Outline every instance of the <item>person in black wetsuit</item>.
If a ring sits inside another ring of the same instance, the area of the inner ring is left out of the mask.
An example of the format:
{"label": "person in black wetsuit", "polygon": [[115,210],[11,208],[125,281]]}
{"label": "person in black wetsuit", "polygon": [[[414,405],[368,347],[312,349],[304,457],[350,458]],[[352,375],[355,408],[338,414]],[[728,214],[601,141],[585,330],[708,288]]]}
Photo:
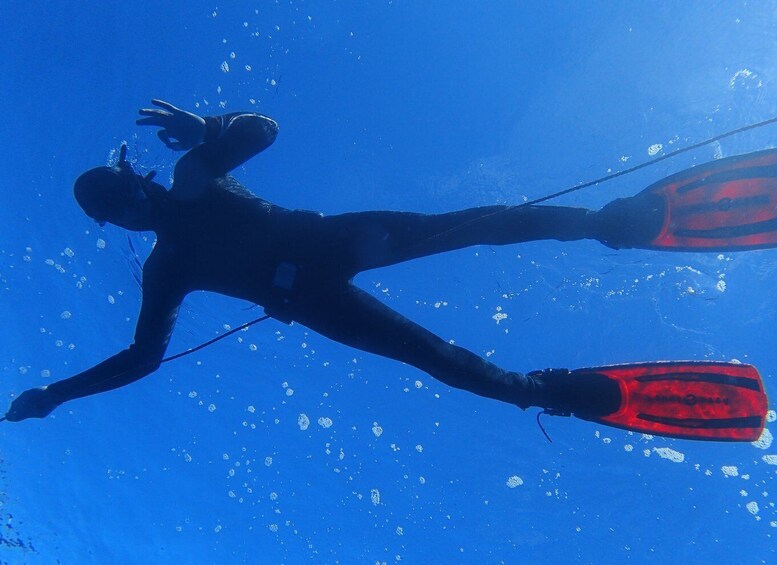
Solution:
{"label": "person in black wetsuit", "polygon": [[279,128],[274,120],[256,113],[238,113],[203,118],[156,99],[157,109],[142,109],[137,124],[160,127],[159,138],[173,150],[189,150],[175,165],[173,186],[169,191],[153,181],[153,174],[137,176],[122,155],[117,166],[92,169],[78,178],[73,189],[78,203],[91,218],[131,230],[156,232],[157,242],[144,267],[142,304],[132,346],[71,378],[26,391],[14,400],[5,418],[10,421],[44,417],[66,401],[122,387],[155,371],[162,362],[183,298],[194,290],[207,290],[250,301],[264,307],[267,314],[286,323],[294,321],[337,342],[413,365],[449,386],[526,408],[532,406],[593,414],[613,412],[621,397],[616,384],[609,380],[548,378],[546,374],[523,374],[503,369],[462,348],[447,342],[394,311],[352,283],[354,276],[363,271],[474,245],[501,245],[541,239],[572,240],[595,238],[613,247],[627,246],[637,224],[656,231],[663,216],[654,205],[624,206],[618,201],[598,212],[577,208],[546,206],[489,206],[436,215],[383,211],[330,215],[285,209],[255,196],[227,173],[273,144]]}

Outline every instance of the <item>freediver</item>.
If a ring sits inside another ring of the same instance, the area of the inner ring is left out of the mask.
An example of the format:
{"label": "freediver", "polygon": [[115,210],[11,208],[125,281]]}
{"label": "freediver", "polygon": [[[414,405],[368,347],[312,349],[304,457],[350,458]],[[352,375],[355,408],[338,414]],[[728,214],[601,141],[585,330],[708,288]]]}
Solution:
{"label": "freediver", "polygon": [[286,323],[296,322],[336,342],[412,365],[451,387],[525,408],[535,406],[563,414],[576,413],[592,419],[619,411],[623,390],[617,378],[596,372],[575,375],[561,371],[542,371],[526,374],[505,370],[465,349],[445,341],[387,306],[351,282],[358,273],[474,245],[505,245],[537,240],[597,240],[612,248],[651,247],[659,237],[666,237],[667,200],[651,190],[613,202],[597,212],[581,208],[535,205],[478,207],[442,214],[376,211],[331,215],[283,208],[256,196],[228,173],[274,143],[279,127],[271,118],[257,113],[233,113],[215,117],[201,117],[161,100],[152,100],[156,108],[141,109],[137,125],[161,128],[157,135],[168,148],[187,152],[177,161],[170,190],[153,180],[153,173],[139,176],[127,161],[124,145],[117,165],[93,168],[76,179],[73,195],[89,218],[133,231],[153,231],[158,239],[143,268],[141,308],[132,345],[106,360],[70,378],[23,392],[12,403],[5,417],[9,422],[45,417],[64,402],[122,387],[154,372],[162,362],[183,300],[191,291],[212,291],[261,305],[269,316]]}

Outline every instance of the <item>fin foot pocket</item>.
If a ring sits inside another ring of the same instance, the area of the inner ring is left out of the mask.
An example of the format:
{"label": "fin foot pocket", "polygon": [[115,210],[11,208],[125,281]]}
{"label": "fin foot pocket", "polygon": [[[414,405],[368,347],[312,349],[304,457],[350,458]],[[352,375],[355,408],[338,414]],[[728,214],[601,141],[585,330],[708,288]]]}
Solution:
{"label": "fin foot pocket", "polygon": [[637,196],[617,199],[611,202],[597,212],[594,221],[594,237],[609,247],[616,249],[629,248],[644,248],[657,237],[661,234],[665,222],[666,212],[666,206],[665,199],[660,195],[649,193],[642,193]]}

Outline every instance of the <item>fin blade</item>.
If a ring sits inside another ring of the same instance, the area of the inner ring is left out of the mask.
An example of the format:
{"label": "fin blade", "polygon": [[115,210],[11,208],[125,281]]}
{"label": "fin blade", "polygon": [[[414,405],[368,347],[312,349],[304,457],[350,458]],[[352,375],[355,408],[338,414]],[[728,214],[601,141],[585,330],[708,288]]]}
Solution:
{"label": "fin blade", "polygon": [[722,159],[675,174],[649,187],[646,191],[660,195],[665,199],[666,215],[661,231],[647,247],[657,249],[688,250],[746,250],[773,247],[777,246],[777,148]]}
{"label": "fin blade", "polygon": [[763,431],[768,405],[761,378],[756,368],[750,365],[718,362],[657,362],[628,365],[618,365],[573,371],[573,373],[598,373],[617,381],[620,385],[622,396],[620,409],[614,413],[593,418],[580,417],[603,424],[649,434],[699,440],[728,441],[756,441]]}

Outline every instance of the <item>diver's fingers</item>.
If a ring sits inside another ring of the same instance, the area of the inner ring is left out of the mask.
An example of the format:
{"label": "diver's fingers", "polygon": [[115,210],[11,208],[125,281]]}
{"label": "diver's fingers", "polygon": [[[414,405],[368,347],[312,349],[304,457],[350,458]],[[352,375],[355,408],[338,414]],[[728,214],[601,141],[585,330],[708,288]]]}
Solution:
{"label": "diver's fingers", "polygon": [[174,142],[172,141],[169,132],[165,129],[161,129],[157,134],[159,138],[167,147],[172,148],[171,146]]}
{"label": "diver's fingers", "polygon": [[179,112],[182,110],[169,103],[159,99],[152,99],[152,104],[160,107],[172,113]]}
{"label": "diver's fingers", "polygon": [[177,151],[185,150],[187,147],[183,145],[179,140],[173,140],[170,134],[166,129],[162,129],[157,134],[161,141],[170,149]]}
{"label": "diver's fingers", "polygon": [[153,116],[172,116],[173,113],[165,110],[161,110],[153,108],[143,108],[139,110],[140,115]]}
{"label": "diver's fingers", "polygon": [[149,117],[136,120],[136,125],[147,126],[154,126],[165,127],[166,123],[166,117],[151,116],[153,117]]}
{"label": "diver's fingers", "polygon": [[162,110],[150,108],[143,108],[139,110],[139,114],[145,116],[173,117],[175,114],[172,113],[165,110]]}

